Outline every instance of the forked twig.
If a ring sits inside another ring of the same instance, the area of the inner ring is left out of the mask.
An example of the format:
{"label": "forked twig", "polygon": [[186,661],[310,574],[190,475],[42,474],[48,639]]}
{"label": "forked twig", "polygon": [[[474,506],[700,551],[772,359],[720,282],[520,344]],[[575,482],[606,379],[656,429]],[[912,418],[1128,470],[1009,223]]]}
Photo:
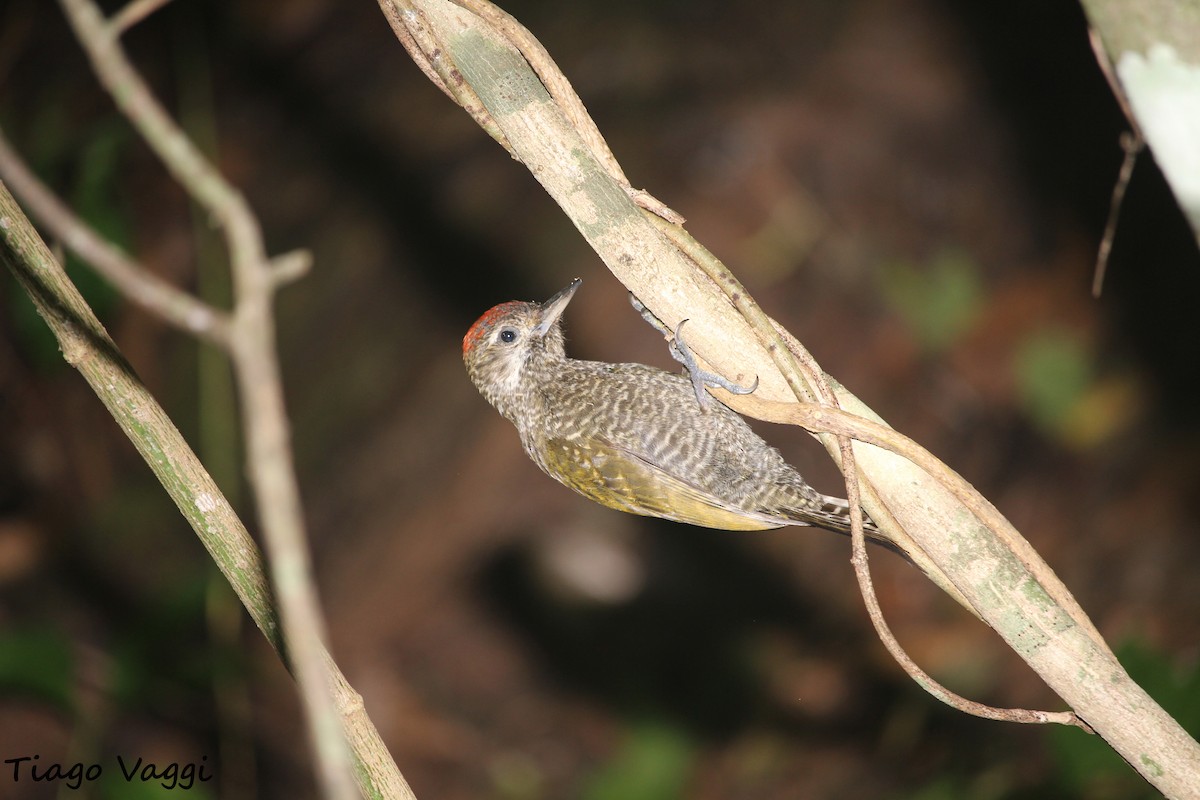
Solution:
{"label": "forked twig", "polygon": [[[267,256],[259,223],[241,193],[226,181],[164,109],[124,53],[119,40],[122,32],[164,4],[155,0],[136,0],[107,20],[93,0],[59,0],[98,77],[120,109],[177,180],[218,225],[229,249],[235,289],[233,313],[217,310],[163,281],[98,236],[37,181],[0,138],[0,171],[46,225],[132,299],[177,326],[222,346],[231,356],[241,391],[250,478],[267,547],[286,648],[281,654],[296,677],[306,713],[324,796],[341,800],[356,796],[342,725],[355,741],[363,787],[373,792],[388,784],[397,796],[412,796],[398,771],[381,769],[390,759],[361,708],[361,701],[340,675],[324,647],[324,623],[315,594],[294,468],[278,361],[274,351],[273,294],[280,285],[305,273],[312,259],[302,250],[274,258]],[[55,299],[47,293],[39,302],[62,331],[64,355],[87,361],[89,348],[114,349],[110,342],[94,344],[71,333],[72,317],[55,311]],[[196,500],[207,509],[215,500]],[[30,291],[43,291],[32,281]],[[9,259],[19,271],[19,260]]]}
{"label": "forked twig", "polygon": [[114,31],[119,36],[170,2],[172,0],[131,0],[124,7],[110,18],[110,23]]}
{"label": "forked twig", "polygon": [[92,266],[135,303],[180,329],[223,347],[229,347],[232,323],[227,313],[215,308],[171,284],[100,236],[46,187],[18,157],[0,130],[0,176],[29,209],[66,247]]}

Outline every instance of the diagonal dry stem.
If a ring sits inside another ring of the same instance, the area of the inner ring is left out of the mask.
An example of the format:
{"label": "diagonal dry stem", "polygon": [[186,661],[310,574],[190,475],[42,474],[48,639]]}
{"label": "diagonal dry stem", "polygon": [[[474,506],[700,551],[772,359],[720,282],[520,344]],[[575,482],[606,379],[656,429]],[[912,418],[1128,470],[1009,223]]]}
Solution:
{"label": "diagonal dry stem", "polygon": [[[907,673],[933,696],[952,707],[973,715],[996,720],[1041,724],[1055,722],[1090,729],[1073,713],[995,707],[969,700],[943,686],[917,665],[898,642],[887,623],[875,593],[869,567],[859,489],[861,484],[874,492],[870,482],[860,474],[853,451],[854,425],[844,425],[837,429],[808,430],[835,435],[846,491],[851,523],[852,562],[869,617],[886,648]],[[667,234],[724,293],[756,332],[787,380],[798,402],[777,404],[783,409],[801,408],[837,413],[841,421],[855,418],[840,409],[838,400],[825,375],[807,349],[794,340],[787,341],[727,267],[683,230],[647,214],[647,218]],[[926,552],[887,513],[875,521],[903,553],[934,579],[956,590],[951,581],[930,561]],[[776,421],[797,424],[793,419],[782,414]],[[816,403],[806,400],[814,395],[820,399]]]}
{"label": "diagonal dry stem", "polygon": [[[627,193],[586,144],[586,133],[577,129],[532,68],[527,53],[485,17],[449,0],[378,0],[388,16],[395,5],[419,9],[437,54],[474,90],[513,152],[562,208],[616,276],[666,326],[676,330],[681,319],[693,319],[692,350],[715,372],[737,380],[761,379],[756,395],[727,398],[727,404],[750,416],[762,416],[763,403],[818,399],[819,386],[810,387],[782,351],[803,355],[792,339],[763,316],[743,315],[745,295],[723,271],[706,276],[667,231],[639,212]],[[822,436],[835,459],[843,463],[857,457],[868,512],[895,535],[908,535],[948,581],[944,588],[975,611],[1152,784],[1170,796],[1193,796],[1200,781],[1200,746],[1126,674],[1067,591],[1026,542],[986,503],[973,509],[959,501],[947,476],[954,474],[940,462],[928,471],[882,447],[858,443],[850,450],[845,429],[838,437]],[[841,405],[860,417],[878,418],[842,386],[830,387]],[[850,469],[849,494],[859,489]],[[810,375],[821,375],[819,367],[810,363]]]}

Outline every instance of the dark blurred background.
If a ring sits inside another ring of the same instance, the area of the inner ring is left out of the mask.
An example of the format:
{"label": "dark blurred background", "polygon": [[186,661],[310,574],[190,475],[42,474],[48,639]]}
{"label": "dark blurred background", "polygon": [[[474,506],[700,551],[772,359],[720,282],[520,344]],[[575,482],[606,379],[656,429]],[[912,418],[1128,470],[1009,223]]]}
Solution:
{"label": "dark blurred background", "polygon": [[[870,630],[840,536],[798,529],[752,534],[703,531],[596,508],[545,477],[525,458],[513,429],[479,397],[460,366],[460,336],[482,311],[501,300],[545,298],[578,275],[586,280],[566,319],[574,356],[672,366],[661,338],[628,307],[624,292],[527,173],[420,75],[371,0],[214,3],[178,0],[126,36],[131,55],[163,99],[260,213],[272,251],[311,248],[316,269],[279,297],[280,339],[298,462],[334,653],[420,798],[1115,798],[1155,796],[1107,747],[1077,731],[1035,729],[964,718],[925,695],[893,664]],[[1149,154],[1136,165],[1101,301],[1089,289],[1126,126],[1089,50],[1082,12],[1072,3],[895,1],[506,3],[550,50],[590,109],[631,179],[689,218],[689,230],[734,268],[766,309],[806,343],[825,367],[892,423],[950,463],[996,503],[1056,569],[1139,680],[1195,733],[1200,719],[1200,546],[1196,534],[1199,440],[1192,392],[1200,367],[1193,322],[1200,283],[1196,246]],[[0,760],[38,754],[41,764],[103,763],[92,797],[133,797],[113,759],[204,765],[213,776],[188,797],[312,797],[313,780],[293,687],[160,487],[58,349],[11,276],[3,275],[0,297]],[[0,122],[23,157],[94,225],[172,281],[223,304],[229,283],[219,239],[99,90],[55,3],[10,0],[0,8]],[[73,260],[69,268],[129,359],[251,523],[228,369],[221,358],[130,306]],[[1060,703],[996,637],[894,556],[879,551],[872,561],[885,613],[915,660],[958,691],[988,703],[1060,708]],[[803,432],[760,426],[822,491],[842,491],[822,450]],[[52,797],[63,784],[13,780],[0,768],[0,796]]]}

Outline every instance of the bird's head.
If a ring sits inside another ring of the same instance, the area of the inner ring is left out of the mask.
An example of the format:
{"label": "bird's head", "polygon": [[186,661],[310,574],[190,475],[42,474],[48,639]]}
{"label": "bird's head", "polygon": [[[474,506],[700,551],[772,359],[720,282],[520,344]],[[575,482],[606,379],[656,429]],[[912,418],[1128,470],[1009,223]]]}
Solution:
{"label": "bird's head", "polygon": [[512,419],[523,392],[524,382],[532,377],[537,368],[565,358],[564,340],[560,322],[561,315],[582,281],[578,278],[543,304],[515,301],[499,304],[486,312],[470,327],[463,340],[463,357],[469,377],[485,398],[505,416]]}

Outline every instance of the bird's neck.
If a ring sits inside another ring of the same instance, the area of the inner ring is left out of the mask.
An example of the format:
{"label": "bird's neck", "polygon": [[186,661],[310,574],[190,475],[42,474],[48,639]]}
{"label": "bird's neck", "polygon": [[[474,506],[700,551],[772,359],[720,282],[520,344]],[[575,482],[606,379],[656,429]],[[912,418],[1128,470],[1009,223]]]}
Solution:
{"label": "bird's neck", "polygon": [[557,384],[563,371],[568,368],[570,360],[563,355],[539,351],[532,354],[523,366],[512,390],[499,392],[488,398],[500,413],[520,429],[525,432],[531,420],[540,416],[547,401],[547,387]]}

